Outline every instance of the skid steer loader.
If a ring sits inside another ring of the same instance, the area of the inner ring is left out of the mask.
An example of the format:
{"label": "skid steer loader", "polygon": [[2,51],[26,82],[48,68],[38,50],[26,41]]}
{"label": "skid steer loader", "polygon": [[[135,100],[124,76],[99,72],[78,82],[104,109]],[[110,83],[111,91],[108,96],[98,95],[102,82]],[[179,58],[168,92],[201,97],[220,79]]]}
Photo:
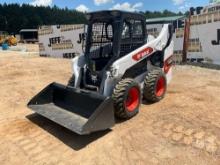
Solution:
{"label": "skid steer loader", "polygon": [[157,38],[146,34],[146,26],[145,17],[141,14],[118,11],[101,11],[87,14],[88,24],[85,51],[83,55],[76,57],[72,60],[73,74],[67,86],[56,83],[52,83],[44,89],[28,103],[28,107],[37,113],[81,135],[89,134],[93,132],[104,130],[113,127],[115,123],[115,117],[126,119],[134,117],[138,112],[142,97],[148,101],[153,102],[157,102],[164,98],[166,92],[167,86],[171,79],[172,73],[172,56],[173,52],[172,29],[172,25],[164,24],[161,32]]}

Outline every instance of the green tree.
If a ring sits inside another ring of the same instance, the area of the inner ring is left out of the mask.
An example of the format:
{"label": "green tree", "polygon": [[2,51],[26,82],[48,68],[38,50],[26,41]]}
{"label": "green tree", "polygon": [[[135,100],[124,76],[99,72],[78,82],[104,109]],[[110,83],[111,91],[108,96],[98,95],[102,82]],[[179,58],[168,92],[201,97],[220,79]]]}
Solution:
{"label": "green tree", "polygon": [[36,7],[26,4],[21,5],[15,4],[0,4],[0,31],[2,30],[6,30],[10,33],[18,33],[21,29],[26,28],[37,28],[41,25],[45,25],[64,24],[78,24],[85,23],[86,19],[84,14],[74,10],[68,10],[67,8],[63,9],[58,8],[57,6],[49,7]]}
{"label": "green tree", "polygon": [[[18,33],[21,29],[28,28],[37,28],[41,25],[46,25],[67,24],[81,24],[86,23],[86,18],[84,13],[79,12],[75,10],[71,10],[67,8],[58,8],[57,6],[49,7],[50,6],[46,7],[41,6],[37,7],[26,4],[21,5],[15,4],[8,4],[4,3],[6,4],[0,4],[0,31],[3,30],[7,31],[10,33]],[[180,12],[179,13],[175,13],[168,10],[163,10],[165,11],[150,11],[140,12],[143,14],[149,19],[150,18],[163,17],[171,16],[182,15],[184,14]]]}

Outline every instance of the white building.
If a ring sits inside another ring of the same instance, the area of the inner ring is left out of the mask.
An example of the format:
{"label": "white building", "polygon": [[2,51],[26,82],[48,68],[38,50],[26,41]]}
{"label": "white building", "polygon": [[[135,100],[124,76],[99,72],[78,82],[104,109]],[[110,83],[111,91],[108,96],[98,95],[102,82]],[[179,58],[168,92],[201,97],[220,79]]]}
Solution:
{"label": "white building", "polygon": [[198,61],[198,60],[210,63],[216,64],[220,64],[220,5],[219,0],[217,3],[217,0],[213,0],[209,5],[205,7],[191,8],[191,15],[190,38],[188,54],[188,59],[192,61]]}
{"label": "white building", "polygon": [[[202,62],[216,64],[220,64],[220,6],[220,0],[212,0],[208,6],[203,7],[191,8],[190,11],[190,19],[188,18],[190,22],[190,32],[188,44],[187,60],[193,62]],[[184,31],[185,22],[183,21],[187,18],[181,17],[183,18],[173,17],[167,17],[165,18],[150,19],[146,21],[151,24],[147,26],[149,34],[157,35],[161,28],[161,25],[158,23],[168,22],[173,23],[175,28],[174,33],[174,59],[176,62],[180,62],[182,58],[183,51]]]}

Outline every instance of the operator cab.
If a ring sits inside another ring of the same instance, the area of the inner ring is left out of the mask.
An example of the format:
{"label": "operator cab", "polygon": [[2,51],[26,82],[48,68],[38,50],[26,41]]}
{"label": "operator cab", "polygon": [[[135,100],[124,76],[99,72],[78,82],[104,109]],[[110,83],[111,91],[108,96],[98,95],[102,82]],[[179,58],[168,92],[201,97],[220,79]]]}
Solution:
{"label": "operator cab", "polygon": [[127,54],[131,52],[144,44],[147,36],[145,30],[145,17],[141,14],[125,12],[114,10],[112,11],[106,11],[89,13],[87,16],[88,22],[87,38],[86,45],[86,49],[85,54],[87,58],[87,61],[90,65],[90,70],[95,71],[100,71],[109,67],[115,59],[122,57]]}
{"label": "operator cab", "polygon": [[143,15],[135,13],[124,12],[115,10],[111,11],[107,11],[95,12],[87,14],[88,24],[86,43],[85,54],[86,59],[87,67],[84,71],[84,86],[88,87],[92,87],[99,88],[102,82],[103,74],[107,69],[108,71],[113,62],[145,44],[147,40],[145,19]]}

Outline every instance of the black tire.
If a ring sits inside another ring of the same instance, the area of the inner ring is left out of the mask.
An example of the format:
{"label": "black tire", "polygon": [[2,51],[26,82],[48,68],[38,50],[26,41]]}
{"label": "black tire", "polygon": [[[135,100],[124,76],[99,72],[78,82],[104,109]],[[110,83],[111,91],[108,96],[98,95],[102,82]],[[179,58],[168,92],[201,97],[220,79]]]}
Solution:
{"label": "black tire", "polygon": [[75,86],[75,75],[73,73],[71,77],[69,80],[67,85],[73,87]]}
{"label": "black tire", "polygon": [[[123,79],[116,85],[112,96],[114,103],[115,112],[115,116],[122,119],[127,119],[131,118],[137,114],[138,113],[141,101],[141,91],[138,83],[136,82],[132,79]],[[134,95],[131,97],[132,93]]]}
{"label": "black tire", "polygon": [[144,87],[143,92],[144,98],[148,101],[153,103],[158,102],[164,98],[166,93],[167,88],[167,84],[166,77],[162,70],[160,69],[155,69],[153,70],[148,72],[144,82]]}

